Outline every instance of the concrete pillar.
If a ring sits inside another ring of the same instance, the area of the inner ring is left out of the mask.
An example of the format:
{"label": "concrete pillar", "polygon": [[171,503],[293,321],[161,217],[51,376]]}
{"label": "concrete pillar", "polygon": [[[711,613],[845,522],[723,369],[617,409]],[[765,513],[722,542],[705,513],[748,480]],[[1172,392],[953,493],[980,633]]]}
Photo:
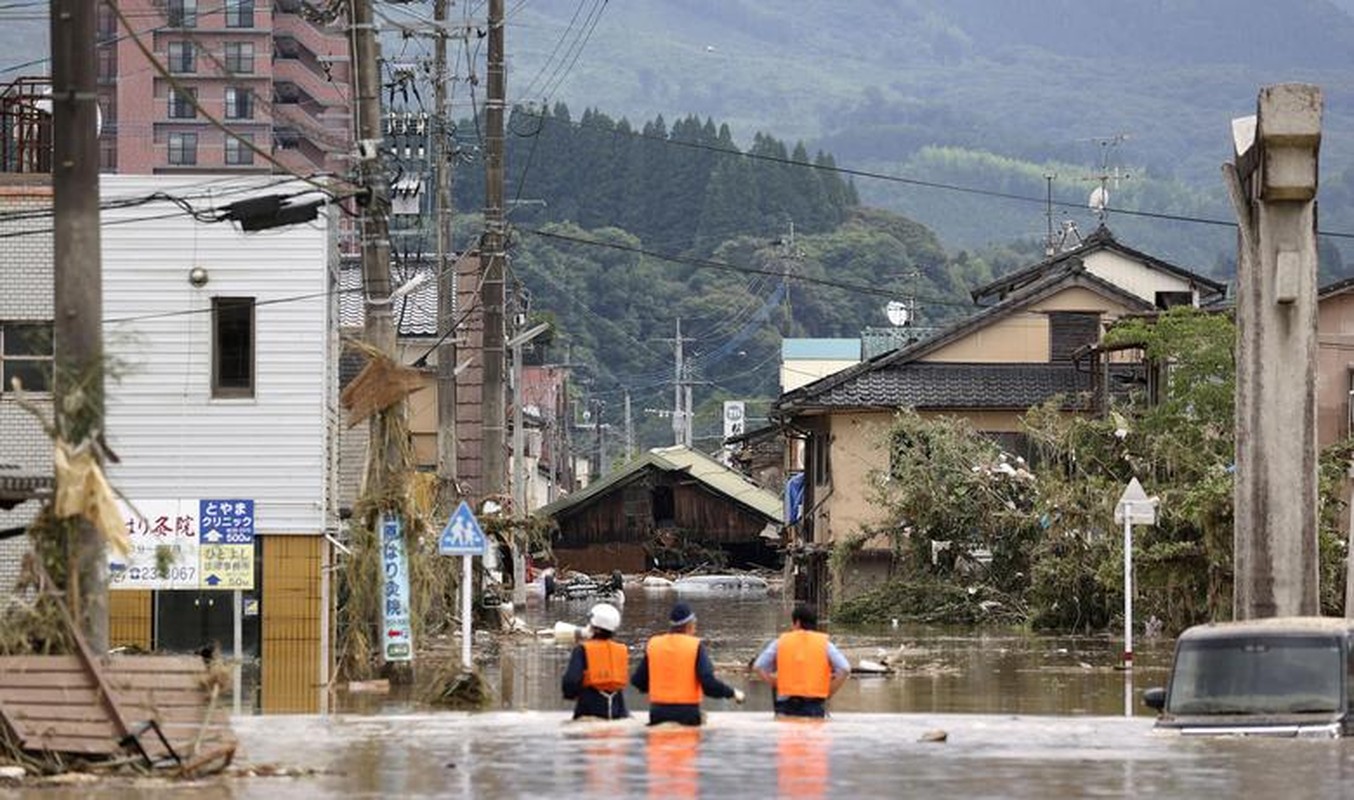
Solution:
{"label": "concrete pillar", "polygon": [[1322,111],[1321,89],[1309,84],[1281,84],[1261,89],[1256,116],[1234,120],[1235,164],[1224,164],[1224,176],[1240,223],[1237,291],[1236,468],[1234,501],[1235,619],[1318,614],[1316,363],[1317,351],[1317,257],[1315,200]]}

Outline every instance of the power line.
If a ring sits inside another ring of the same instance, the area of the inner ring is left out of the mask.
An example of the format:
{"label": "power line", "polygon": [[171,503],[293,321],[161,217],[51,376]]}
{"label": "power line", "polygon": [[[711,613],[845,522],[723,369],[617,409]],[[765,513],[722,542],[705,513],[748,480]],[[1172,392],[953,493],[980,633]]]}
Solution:
{"label": "power line", "polygon": [[[784,276],[784,271],[737,265],[715,260],[667,254],[640,247],[596,240],[532,228],[518,227],[517,230],[545,238],[633,253],[673,263],[750,274],[768,275],[779,278]],[[895,298],[898,292],[873,286],[849,283],[797,274],[788,276],[789,280],[818,285],[875,296]],[[942,305],[972,309],[974,304],[934,299],[918,299],[929,305]]]}
{"label": "power line", "polygon": [[[580,121],[564,121],[545,113],[534,113],[524,108],[520,113],[540,119],[543,127],[546,123],[563,124],[579,129],[662,142],[674,146],[783,165],[793,166],[872,180],[1036,204],[1047,206],[1050,202],[1048,198],[920,179],[868,170],[797,160],[792,158],[727,148],[707,144],[644,133],[642,129],[624,130],[593,125],[585,125]],[[1204,217],[1138,210],[1115,208],[1115,214],[1167,221],[1235,228],[1235,222]],[[1332,231],[1317,231],[1318,235],[1333,238],[1354,239],[1354,232]],[[1083,209],[1084,203],[1054,200],[1053,207]]]}
{"label": "power line", "polygon": [[[179,81],[145,44],[140,35],[133,31],[131,24],[119,6],[117,0],[104,0],[126,29],[137,48],[161,77],[167,81],[172,89],[187,99],[191,106],[214,127],[266,161],[282,173],[312,185],[324,192],[331,193],[328,187],[312,178],[303,176],[278,161],[271,153],[264,150],[254,143],[251,137],[247,137],[232,130],[204,108],[197,98],[196,93],[187,91]],[[340,176],[339,180],[361,191],[366,191],[364,187]]]}

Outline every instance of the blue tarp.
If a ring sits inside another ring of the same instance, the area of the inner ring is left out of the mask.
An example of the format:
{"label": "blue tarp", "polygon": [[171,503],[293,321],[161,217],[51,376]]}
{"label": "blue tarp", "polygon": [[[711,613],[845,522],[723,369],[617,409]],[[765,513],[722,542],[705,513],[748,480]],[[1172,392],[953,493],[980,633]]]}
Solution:
{"label": "blue tarp", "polygon": [[805,478],[803,472],[796,472],[788,480],[785,489],[785,521],[787,525],[796,524],[801,516],[805,490],[804,488]]}

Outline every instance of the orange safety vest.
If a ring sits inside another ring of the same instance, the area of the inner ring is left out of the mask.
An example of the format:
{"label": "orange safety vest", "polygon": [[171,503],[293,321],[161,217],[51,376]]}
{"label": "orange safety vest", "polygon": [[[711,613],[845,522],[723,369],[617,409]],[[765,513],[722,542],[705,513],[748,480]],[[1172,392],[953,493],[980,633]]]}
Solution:
{"label": "orange safety vest", "polygon": [[628,651],[624,645],[611,640],[589,640],[582,643],[585,656],[585,668],[582,681],[583,686],[597,689],[606,692],[614,692],[624,688],[628,680]]}
{"label": "orange safety vest", "polygon": [[653,704],[700,704],[702,692],[696,670],[700,639],[686,634],[670,633],[654,636],[649,640],[646,651],[648,662],[650,699]]}
{"label": "orange safety vest", "polygon": [[831,667],[828,655],[828,636],[821,632],[805,630],[793,630],[780,636],[778,640],[776,660],[776,691],[778,695],[825,699],[830,695]]}

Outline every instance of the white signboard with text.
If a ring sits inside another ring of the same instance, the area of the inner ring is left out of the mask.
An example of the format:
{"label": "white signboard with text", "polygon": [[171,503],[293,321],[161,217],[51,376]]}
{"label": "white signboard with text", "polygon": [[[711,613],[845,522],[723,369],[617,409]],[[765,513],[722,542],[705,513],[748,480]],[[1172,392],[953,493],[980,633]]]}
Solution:
{"label": "white signboard with text", "polygon": [[252,590],[254,567],[254,504],[252,500],[206,500],[195,498],[171,500],[156,499],[119,502],[131,548],[125,557],[111,551],[109,557],[109,588],[115,590]]}

